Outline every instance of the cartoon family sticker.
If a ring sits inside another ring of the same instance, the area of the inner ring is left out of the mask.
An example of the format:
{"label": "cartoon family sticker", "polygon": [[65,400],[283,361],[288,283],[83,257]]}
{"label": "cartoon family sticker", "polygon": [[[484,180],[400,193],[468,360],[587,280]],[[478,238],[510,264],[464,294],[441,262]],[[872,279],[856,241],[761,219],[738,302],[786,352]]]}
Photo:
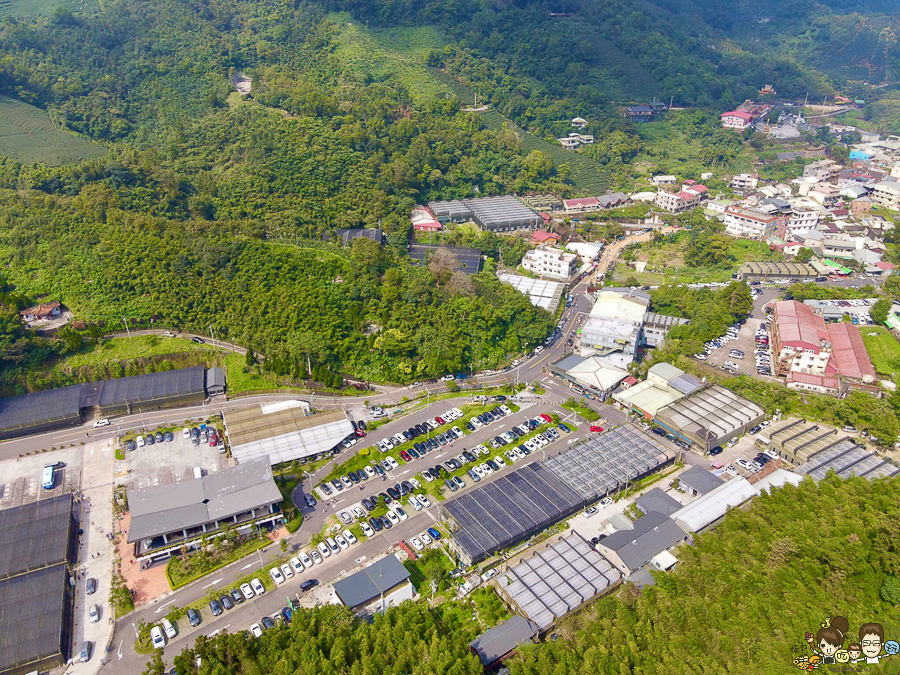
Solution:
{"label": "cartoon family sticker", "polygon": [[[900,643],[894,640],[885,642],[883,626],[877,623],[865,623],[858,629],[858,641],[854,641],[852,635],[847,636],[850,629],[848,620],[842,616],[835,616],[824,621],[816,633],[806,633],[805,640],[810,654],[794,657],[793,664],[802,670],[816,670],[820,665],[843,664],[878,664],[888,657],[896,655],[900,652]],[[801,647],[795,651],[806,651]]]}

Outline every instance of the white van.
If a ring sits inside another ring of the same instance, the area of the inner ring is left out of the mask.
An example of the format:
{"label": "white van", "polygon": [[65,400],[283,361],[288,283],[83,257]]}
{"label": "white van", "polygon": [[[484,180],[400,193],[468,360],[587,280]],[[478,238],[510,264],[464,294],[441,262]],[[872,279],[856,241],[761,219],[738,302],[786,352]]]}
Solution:
{"label": "white van", "polygon": [[139,434],[136,438],[136,443],[138,448],[141,448],[145,446],[145,441],[143,436]]}
{"label": "white van", "polygon": [[202,468],[198,467],[194,467],[193,472],[194,478],[197,479],[202,478],[203,474]]}
{"label": "white van", "polygon": [[175,638],[177,634],[174,626],[168,619],[164,618],[161,623],[164,632],[167,638],[171,639]]}

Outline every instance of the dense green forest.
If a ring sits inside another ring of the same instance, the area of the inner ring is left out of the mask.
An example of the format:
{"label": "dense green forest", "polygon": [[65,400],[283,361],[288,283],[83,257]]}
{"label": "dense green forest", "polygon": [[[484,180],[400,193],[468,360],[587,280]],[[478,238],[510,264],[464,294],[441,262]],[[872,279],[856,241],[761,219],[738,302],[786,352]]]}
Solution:
{"label": "dense green forest", "polygon": [[[817,484],[809,480],[756,497],[747,508],[732,510],[718,527],[676,550],[680,563],[670,573],[654,573],[656,585],[639,590],[630,583],[554,627],[558,639],[523,647],[506,663],[513,675],[753,673],[779,674],[793,671],[792,659],[809,653],[803,635],[816,632],[825,620],[838,614],[849,619],[848,646],[863,623],[878,622],[884,626],[885,640],[896,639],[900,628],[895,607],[900,600],[900,536],[895,525],[900,514],[900,484],[895,480],[838,479],[833,475]],[[347,608],[327,607],[296,612],[291,627],[269,630],[258,640],[225,633],[210,639],[203,637],[174,660],[179,673],[203,675],[234,673],[252,675],[274,673],[322,674],[419,673],[431,675],[481,673],[481,665],[466,647],[474,635],[466,626],[449,624],[443,606],[434,612],[421,602],[392,609],[371,624],[354,620]],[[896,659],[887,659],[879,672],[900,672]],[[147,674],[163,674],[161,662],[151,663]]]}

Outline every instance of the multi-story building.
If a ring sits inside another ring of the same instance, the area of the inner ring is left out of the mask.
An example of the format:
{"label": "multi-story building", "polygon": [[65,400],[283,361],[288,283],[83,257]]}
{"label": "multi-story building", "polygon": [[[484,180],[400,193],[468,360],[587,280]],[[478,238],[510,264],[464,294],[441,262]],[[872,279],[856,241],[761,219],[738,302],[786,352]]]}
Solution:
{"label": "multi-story building", "polygon": [[677,193],[672,193],[664,191],[658,192],[655,202],[656,207],[671,213],[681,213],[699,206],[701,202],[707,193],[707,189],[701,185],[686,188]]}
{"label": "multi-story building", "polygon": [[825,181],[829,181],[837,178],[842,170],[842,166],[836,161],[829,159],[823,159],[805,166],[802,175],[805,178],[814,178]]}
{"label": "multi-story building", "polygon": [[826,374],[832,351],[829,333],[824,319],[815,313],[811,307],[795,301],[780,301],[775,303],[772,325],[772,349],[775,362],[775,373],[780,376],[786,376],[792,372],[803,373],[822,376]]}
{"label": "multi-story building", "polygon": [[749,112],[742,110],[736,110],[723,113],[720,116],[722,127],[728,129],[744,130],[752,126],[754,118]]}
{"label": "multi-story building", "polygon": [[614,352],[621,352],[623,365],[633,360],[641,339],[644,318],[649,306],[649,296],[639,292],[633,292],[626,289],[605,289],[600,292],[588,318],[582,329],[581,344],[583,349],[592,350],[602,356],[608,355]]}
{"label": "multi-story building", "polygon": [[822,249],[824,257],[848,260],[852,259],[854,253],[857,249],[857,244],[853,240],[840,237],[824,237],[822,240]]}
{"label": "multi-story building", "polygon": [[900,182],[890,181],[878,183],[873,187],[872,200],[877,204],[891,210],[900,210]]}
{"label": "multi-story building", "polygon": [[578,255],[551,248],[529,250],[522,259],[522,268],[544,277],[563,280],[568,280],[577,272]]}
{"label": "multi-story building", "polygon": [[787,231],[791,234],[808,232],[815,229],[819,221],[820,212],[815,209],[796,206],[791,209],[789,218],[787,224]]}
{"label": "multi-story building", "polygon": [[730,187],[737,190],[756,189],[759,183],[759,176],[747,173],[736,175],[730,180]]}
{"label": "multi-story building", "polygon": [[777,215],[770,215],[759,211],[742,208],[733,207],[726,209],[723,219],[725,226],[725,233],[731,236],[755,239],[762,239],[772,231],[779,219]]}

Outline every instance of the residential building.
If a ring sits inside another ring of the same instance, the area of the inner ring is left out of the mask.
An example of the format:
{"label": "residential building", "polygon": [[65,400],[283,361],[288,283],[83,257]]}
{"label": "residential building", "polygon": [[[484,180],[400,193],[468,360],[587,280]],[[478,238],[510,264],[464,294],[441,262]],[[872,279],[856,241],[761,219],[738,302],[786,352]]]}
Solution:
{"label": "residential building", "polygon": [[817,209],[795,206],[791,208],[786,227],[788,233],[792,234],[801,233],[805,233],[815,229],[819,221],[820,213]]}
{"label": "residential building", "polygon": [[740,174],[732,177],[730,183],[730,187],[736,190],[748,190],[757,189],[759,182],[759,176],[752,174]]}
{"label": "residential building", "polygon": [[676,326],[689,324],[689,320],[684,318],[668,316],[651,312],[647,312],[644,317],[642,337],[643,339],[643,344],[649,347],[657,347],[662,344],[666,336],[671,329]]}
{"label": "residential building", "polygon": [[410,219],[414,230],[419,231],[437,231],[443,229],[443,226],[436,217],[427,207],[419,205],[415,205],[411,211]]}
{"label": "residential building", "polygon": [[560,144],[565,148],[570,149],[575,149],[582,145],[594,144],[594,136],[582,134],[576,132],[572,132],[566,137],[557,139]]}
{"label": "residential building", "polygon": [[873,186],[872,199],[878,205],[894,211],[900,210],[900,182],[889,181],[876,184]]}
{"label": "residential building", "polygon": [[870,189],[876,184],[883,181],[887,176],[886,172],[864,166],[860,166],[840,171],[837,180],[837,184],[839,188],[854,186],[862,187]]}
{"label": "residential building", "polygon": [[671,185],[675,185],[677,181],[676,176],[672,175],[656,175],[651,178],[651,182],[655,185],[660,186]]}
{"label": "residential building", "polygon": [[792,372],[825,375],[832,352],[829,334],[824,319],[814,313],[811,307],[795,301],[777,301],[774,307],[772,326],[772,351],[775,361],[775,373],[780,376],[786,376]]}
{"label": "residential building", "polygon": [[568,253],[555,248],[531,249],[524,255],[521,264],[524,269],[544,277],[554,279],[567,280],[576,274],[578,263],[578,256],[572,253]]}
{"label": "residential building", "polygon": [[803,170],[802,177],[807,178],[815,178],[819,180],[826,181],[837,179],[843,168],[838,162],[830,159],[823,159],[805,166]]}
{"label": "residential building", "polygon": [[669,516],[654,511],[635,520],[633,529],[620,530],[608,536],[597,544],[596,548],[599,553],[611,562],[623,575],[628,575],[647,565],[655,556],[676,546],[686,540],[687,536]]}
{"label": "residential building", "polygon": [[746,111],[740,110],[736,110],[723,113],[719,116],[723,128],[730,129],[743,130],[752,126],[754,120],[753,115]]}
{"label": "residential building", "polygon": [[838,208],[842,203],[842,199],[840,193],[833,185],[825,183],[818,183],[806,195],[812,200],[826,209],[831,209]]}
{"label": "residential building", "polygon": [[27,322],[45,321],[58,317],[61,313],[61,304],[57,301],[41,304],[20,311],[20,316]]}
{"label": "residential building", "polygon": [[868,213],[871,211],[873,205],[873,201],[870,197],[866,196],[853,200],[850,205],[851,214],[856,215]]}
{"label": "residential building", "polygon": [[597,197],[598,207],[602,209],[611,209],[620,207],[624,205],[629,201],[628,196],[620,192],[615,192]]}
{"label": "residential building", "polygon": [[560,240],[560,236],[558,234],[541,230],[537,230],[531,234],[532,243],[538,245],[555,244],[559,244]]}
{"label": "residential building", "polygon": [[686,183],[678,193],[672,193],[665,191],[660,191],[657,195],[655,203],[658,208],[665,210],[671,213],[680,213],[697,207],[707,196],[708,190],[705,186],[697,184],[688,185]]}
{"label": "residential building", "polygon": [[683,472],[678,476],[679,488],[684,491],[693,496],[700,496],[705,495],[724,483],[725,481],[699,465],[695,465]]}
{"label": "residential building", "polygon": [[569,242],[564,248],[578,255],[583,263],[593,263],[599,258],[603,248],[603,243]]}
{"label": "residential building", "polygon": [[579,130],[583,130],[587,126],[588,122],[584,118],[576,117],[571,120],[571,126]]}
{"label": "residential building", "polygon": [[822,249],[824,257],[848,260],[853,258],[854,251],[858,248],[857,243],[853,240],[842,237],[832,236],[822,238]]}
{"label": "residential building", "polygon": [[766,214],[757,210],[733,207],[726,209],[723,219],[725,226],[725,233],[731,236],[755,239],[764,239],[774,228],[779,221],[779,216]]}
{"label": "residential building", "polygon": [[360,571],[333,583],[334,594],[336,601],[350,608],[355,612],[362,615],[371,616],[384,613],[388,607],[396,606],[406,600],[414,600],[415,591],[410,579],[410,573],[394,555],[390,554],[369,565]]}
{"label": "residential building", "polygon": [[638,105],[636,106],[629,106],[625,108],[624,116],[632,122],[635,123],[645,123],[651,121],[653,114],[653,109],[645,105]]}

